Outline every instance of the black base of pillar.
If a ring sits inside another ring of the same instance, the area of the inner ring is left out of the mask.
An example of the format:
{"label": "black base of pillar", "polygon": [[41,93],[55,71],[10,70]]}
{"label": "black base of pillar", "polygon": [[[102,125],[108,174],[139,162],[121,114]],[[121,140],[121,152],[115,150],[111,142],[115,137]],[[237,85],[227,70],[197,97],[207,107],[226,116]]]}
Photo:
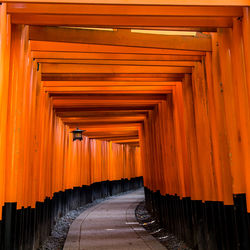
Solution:
{"label": "black base of pillar", "polygon": [[36,208],[29,208],[16,209],[17,203],[6,203],[3,207],[2,221],[0,221],[0,250],[28,250],[37,249],[42,242],[50,235],[52,229],[57,219],[61,217],[71,210],[75,209],[78,207],[83,206],[97,199],[106,197],[141,187],[143,186],[143,180],[141,176],[130,180],[124,179],[117,181],[107,181],[95,183],[89,186],[76,187],[60,192],[55,193],[52,199],[47,198],[42,202],[36,202]]}
{"label": "black base of pillar", "polygon": [[146,206],[148,210],[153,216],[157,218],[162,227],[166,228],[169,232],[174,234],[180,239],[184,241],[193,249],[206,250],[246,250],[250,249],[250,226],[249,221],[250,215],[246,209],[246,199],[245,194],[234,195],[234,205],[231,206],[225,205],[221,202],[208,201],[204,202],[200,201],[193,201],[189,198],[185,198],[181,199],[177,196],[165,195],[167,196],[162,196],[159,191],[155,192],[145,188]]}

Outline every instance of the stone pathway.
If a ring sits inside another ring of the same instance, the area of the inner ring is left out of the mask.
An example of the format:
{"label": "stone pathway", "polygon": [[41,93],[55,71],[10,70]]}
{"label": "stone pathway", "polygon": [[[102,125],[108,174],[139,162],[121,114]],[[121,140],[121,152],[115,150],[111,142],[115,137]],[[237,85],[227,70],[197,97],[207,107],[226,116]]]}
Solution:
{"label": "stone pathway", "polygon": [[162,245],[141,226],[140,226],[135,217],[135,210],[137,206],[144,198],[143,188],[131,193],[112,198],[90,208],[85,211],[74,221],[70,227],[66,241],[64,246],[64,250],[133,250],[141,249],[145,250],[149,249],[160,250],[165,250],[166,248]]}

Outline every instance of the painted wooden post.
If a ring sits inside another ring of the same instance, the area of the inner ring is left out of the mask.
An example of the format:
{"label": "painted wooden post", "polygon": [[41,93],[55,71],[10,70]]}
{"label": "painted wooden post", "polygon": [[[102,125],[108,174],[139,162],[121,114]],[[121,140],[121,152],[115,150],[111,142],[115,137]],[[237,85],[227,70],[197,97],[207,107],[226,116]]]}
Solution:
{"label": "painted wooden post", "polygon": [[199,166],[198,157],[197,140],[195,126],[195,119],[193,99],[192,84],[192,80],[191,75],[185,73],[185,77],[182,84],[183,84],[183,92],[184,110],[183,114],[187,138],[187,146],[188,152],[189,164],[191,164],[191,180],[192,178],[191,184],[192,182],[191,189],[191,195],[192,199],[197,200],[202,200],[203,189],[204,189],[202,181],[200,177],[201,175],[201,170]]}
{"label": "painted wooden post", "polygon": [[210,126],[207,102],[206,83],[205,81],[203,63],[201,62],[196,62],[196,66],[193,70],[192,79],[192,84],[194,104],[195,116],[195,123],[197,139],[199,165],[202,166],[201,170],[202,174],[200,177],[202,181],[204,186],[203,191],[203,200],[211,201],[215,200],[215,185],[213,177],[213,167],[212,146],[210,130]]}
{"label": "painted wooden post", "polygon": [[[244,172],[238,171],[239,167],[240,166],[244,167],[244,158],[242,150],[240,150],[242,146],[242,142],[238,139],[242,137],[238,122],[239,120],[239,113],[236,106],[237,100],[235,97],[235,90],[232,73],[233,71],[231,55],[232,29],[218,29],[219,54],[221,69],[222,88],[224,99],[225,111],[226,119],[226,123],[229,139],[229,154],[230,158],[231,174],[233,178],[233,193],[244,192],[245,190],[245,181],[243,175]],[[225,192],[230,192],[230,190],[225,190]],[[233,204],[230,201],[229,205]]]}
{"label": "painted wooden post", "polygon": [[0,160],[1,164],[0,169],[0,221],[2,214],[2,207],[4,203],[5,199],[5,178],[6,156],[6,150],[7,150],[6,146],[7,128],[8,130],[7,123],[8,97],[9,77],[9,70],[10,50],[11,36],[10,38],[11,33],[10,16],[6,12],[6,4],[2,4],[0,7]]}

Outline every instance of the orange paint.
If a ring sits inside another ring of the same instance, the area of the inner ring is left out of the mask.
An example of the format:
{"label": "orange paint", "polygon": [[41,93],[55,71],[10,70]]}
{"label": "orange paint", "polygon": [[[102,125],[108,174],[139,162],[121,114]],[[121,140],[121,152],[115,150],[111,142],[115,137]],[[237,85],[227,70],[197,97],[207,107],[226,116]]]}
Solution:
{"label": "orange paint", "polygon": [[[0,202],[0,208],[7,202],[17,202],[18,208],[32,206],[59,191],[108,180],[128,179],[143,175],[145,186],[164,195],[177,195],[181,198],[189,197],[193,200],[220,201],[227,205],[233,205],[233,194],[245,193],[247,197],[247,207],[250,212],[250,173],[249,169],[250,129],[249,109],[250,87],[249,7],[239,7],[247,2],[243,0],[229,1],[231,6],[202,6],[201,1],[192,2],[188,6],[159,4],[148,1],[151,5],[135,5],[121,0],[94,5],[66,4],[64,0],[51,3],[14,3],[0,5]],[[146,34],[130,32],[129,28],[144,26],[160,31],[173,30],[198,32],[195,36],[180,35]],[[59,27],[47,27],[59,24],[116,28],[112,31],[82,29]],[[72,130],[77,127],[86,130],[82,141],[72,141]],[[100,17],[103,13],[107,17],[101,24]],[[42,26],[31,26],[38,23]]]}

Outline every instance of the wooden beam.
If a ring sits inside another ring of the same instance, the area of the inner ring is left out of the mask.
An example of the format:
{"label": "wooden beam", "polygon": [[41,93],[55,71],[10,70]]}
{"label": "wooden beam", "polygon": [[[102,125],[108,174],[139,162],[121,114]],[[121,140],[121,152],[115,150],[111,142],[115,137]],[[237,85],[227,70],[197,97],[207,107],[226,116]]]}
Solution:
{"label": "wooden beam", "polygon": [[[98,133],[98,132],[102,133],[106,131],[108,133],[118,133],[122,132],[126,133],[136,131],[137,134],[140,127],[140,124],[132,123],[128,123],[126,124],[118,124],[115,126],[113,126],[109,124],[107,124],[103,126],[100,124],[93,125],[89,125],[84,127],[85,133],[89,133],[93,132],[94,133]],[[76,128],[75,127],[74,125],[74,127],[70,127],[70,131],[71,131]],[[83,128],[82,126],[81,128]]]}
{"label": "wooden beam", "polygon": [[108,86],[155,86],[174,86],[179,83],[177,82],[163,82],[155,81],[157,82],[149,81],[137,82],[136,79],[135,80],[130,82],[124,81],[118,81],[114,82],[110,81],[42,81],[42,86],[45,87],[90,87],[94,87],[99,86],[97,87]]}
{"label": "wooden beam", "polygon": [[47,27],[34,26],[30,26],[30,40],[41,41],[64,42],[92,44],[110,45],[119,46],[127,46],[147,48],[171,49],[182,50],[207,51],[211,51],[211,37],[189,37],[160,35],[140,34],[136,33],[132,33],[129,31],[121,31],[113,32],[107,31],[85,30],[69,28]]}
{"label": "wooden beam", "polygon": [[122,46],[103,45],[93,44],[86,44],[57,42],[41,41],[30,41],[31,49],[33,51],[57,52],[78,52],[83,53],[81,52],[94,53],[109,53],[132,54],[149,54],[172,55],[192,55],[205,56],[205,52],[199,51],[180,50],[172,49],[149,48]]}
{"label": "wooden beam", "polygon": [[122,111],[132,111],[136,110],[149,111],[154,109],[154,105],[150,105],[140,106],[138,107],[130,105],[122,107],[111,106],[111,105],[106,107],[100,106],[100,105],[96,107],[58,107],[54,107],[55,112],[61,112],[59,113],[68,112],[74,112],[93,111],[115,111],[113,112]]}
{"label": "wooden beam", "polygon": [[70,99],[87,101],[91,101],[95,102],[96,100],[100,101],[113,100],[123,101],[121,102],[128,100],[140,100],[138,101],[144,100],[142,101],[149,100],[165,100],[166,97],[165,94],[157,94],[153,95],[147,94],[139,94],[135,95],[127,94],[119,93],[121,94],[108,94],[110,95],[102,94],[94,94],[90,95],[86,94],[86,95],[81,94],[65,95],[63,94],[54,96],[53,99],[59,99],[70,100]]}
{"label": "wooden beam", "polygon": [[184,74],[175,74],[171,73],[167,74],[146,74],[148,73],[142,74],[134,74],[130,73],[124,74],[107,74],[109,73],[103,74],[98,73],[92,74],[62,74],[64,73],[58,74],[44,74],[43,72],[42,76],[42,80],[45,81],[115,81],[113,82],[120,81],[130,81],[134,82],[135,81],[139,82],[152,81],[182,81]]}
{"label": "wooden beam", "polygon": [[102,112],[85,112],[82,111],[78,112],[65,112],[57,113],[57,116],[61,117],[62,119],[66,119],[87,118],[100,118],[105,117],[103,118],[112,117],[143,117],[141,116],[146,117],[148,113],[148,111],[140,112],[127,111],[124,113],[118,111]]}
{"label": "wooden beam", "polygon": [[119,136],[115,136],[109,135],[111,136],[99,135],[93,136],[86,134],[86,136],[92,139],[96,139],[108,141],[124,140],[138,139],[138,136],[128,136],[130,135],[126,136],[122,137],[123,136],[117,137]]}
{"label": "wooden beam", "polygon": [[92,65],[124,65],[131,66],[129,65],[142,66],[177,66],[192,67],[196,66],[194,61],[151,61],[131,60],[87,60],[63,59],[40,59],[36,61],[43,63],[60,64],[71,64]]}
{"label": "wooden beam", "polygon": [[112,141],[112,142],[120,144],[126,144],[124,143],[129,144],[127,143],[131,144],[135,143],[138,144],[139,142],[139,138],[137,139],[129,139],[115,140],[117,139],[113,140]]}
{"label": "wooden beam", "polygon": [[100,121],[96,122],[88,122],[72,123],[68,123],[66,124],[70,127],[76,128],[76,127],[80,128],[84,128],[88,126],[94,126],[99,125],[103,126],[108,125],[113,126],[122,125],[131,124],[131,123],[139,126],[143,123],[140,121],[130,122],[124,121],[120,122],[122,121]]}
{"label": "wooden beam", "polygon": [[98,122],[118,122],[116,121],[123,122],[139,122],[144,121],[145,117],[146,116],[143,115],[139,116],[133,116],[115,117],[73,117],[61,118],[62,120],[65,124],[70,123],[72,124],[75,123]]}
{"label": "wooden beam", "polygon": [[171,93],[173,88],[172,86],[119,86],[107,86],[105,87],[44,87],[44,90],[49,93],[57,93],[72,94],[76,93],[87,94],[93,94],[97,93],[108,94],[115,94],[113,93],[121,94],[119,93],[128,94],[139,94],[143,93],[152,94],[157,94],[157,93],[161,94],[166,93],[164,94]]}
{"label": "wooden beam", "polygon": [[138,0],[83,0],[30,0],[3,0],[0,2],[15,3],[50,3],[63,4],[61,3],[70,4],[83,4],[81,3],[88,4],[104,4],[108,6],[110,4],[123,5],[152,5],[169,6],[167,5],[174,6],[208,6],[248,6],[250,5],[249,0],[219,0],[221,1],[215,0],[192,0],[187,2],[186,0],[168,0],[166,3],[166,0],[144,0],[142,4],[142,1]]}
{"label": "wooden beam", "polygon": [[60,99],[53,99],[53,101],[52,102],[55,108],[70,107],[96,107],[110,107],[114,106],[119,107],[123,107],[134,106],[137,110],[139,107],[148,106],[153,106],[158,104],[160,100],[128,100],[124,101],[118,100],[96,100],[91,102],[88,100],[74,100],[76,99],[66,100],[67,101]]}
{"label": "wooden beam", "polygon": [[[89,130],[88,130],[83,134],[90,136],[100,136],[108,138],[113,137],[128,137],[126,136],[134,137],[138,137],[139,134],[138,127],[133,127],[127,126],[129,127],[124,127],[125,129],[124,131],[123,128],[119,127],[117,127],[113,130],[109,129],[106,129],[100,130],[100,127],[95,130],[92,129],[91,131]],[[104,134],[106,131],[106,135]]]}
{"label": "wooden beam", "polygon": [[119,111],[107,110],[105,111],[72,111],[56,112],[56,115],[60,117],[97,117],[104,116],[108,117],[113,116],[126,116],[131,115],[129,116],[135,115],[133,116],[140,115],[147,115],[148,113],[148,111],[144,110],[121,110]]}
{"label": "wooden beam", "polygon": [[167,27],[218,27],[225,28],[232,27],[232,17],[209,17],[205,16],[199,17],[190,17],[156,16],[118,16],[112,15],[108,16],[98,15],[52,15],[28,14],[18,13],[16,14],[12,14],[12,23],[15,24],[38,25],[57,26],[68,26],[72,27],[76,26],[83,27],[92,27],[115,28],[138,28],[143,27],[147,28],[162,27],[162,28]]}
{"label": "wooden beam", "polygon": [[235,17],[242,16],[242,7],[229,7],[221,6],[213,7],[207,6],[203,7],[199,6],[174,6],[140,5],[116,5],[112,4],[108,5],[102,4],[103,5],[85,4],[53,4],[21,3],[9,3],[7,7],[7,12],[12,14],[16,13],[29,14],[46,14],[87,15],[118,15],[116,16],[124,15],[153,16],[205,16],[203,17],[214,16],[218,17],[221,16],[225,16]]}
{"label": "wooden beam", "polygon": [[122,66],[108,65],[97,65],[91,66],[93,65],[67,64],[53,64],[46,63],[42,64],[42,73],[48,74],[49,73],[184,73],[182,74],[188,73],[192,73],[192,68],[190,67],[185,67],[151,66],[128,66],[120,65]]}
{"label": "wooden beam", "polygon": [[198,55],[172,55],[150,54],[134,54],[104,53],[90,53],[84,52],[80,53],[74,52],[55,52],[37,51],[33,51],[32,53],[32,57],[36,59],[37,59],[38,62],[44,62],[41,60],[46,59],[64,59],[87,60],[124,60],[147,61],[200,61],[202,57]]}

